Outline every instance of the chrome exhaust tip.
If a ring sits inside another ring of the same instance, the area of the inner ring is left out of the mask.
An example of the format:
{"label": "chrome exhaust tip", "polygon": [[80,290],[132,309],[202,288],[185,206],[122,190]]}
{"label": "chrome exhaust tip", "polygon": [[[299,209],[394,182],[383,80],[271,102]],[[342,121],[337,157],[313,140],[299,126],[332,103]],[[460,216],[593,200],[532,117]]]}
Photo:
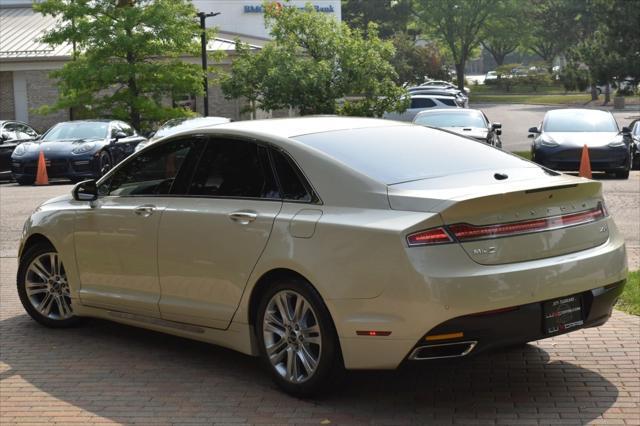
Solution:
{"label": "chrome exhaust tip", "polygon": [[421,346],[414,349],[409,356],[408,360],[418,360],[416,361],[426,360],[461,357],[465,356],[472,352],[478,342],[476,341],[466,341],[462,342],[455,342]]}

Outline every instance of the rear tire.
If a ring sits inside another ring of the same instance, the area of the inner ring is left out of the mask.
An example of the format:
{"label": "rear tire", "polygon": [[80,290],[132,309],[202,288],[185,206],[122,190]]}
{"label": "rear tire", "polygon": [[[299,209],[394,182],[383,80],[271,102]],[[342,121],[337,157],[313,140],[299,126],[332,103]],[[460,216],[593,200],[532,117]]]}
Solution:
{"label": "rear tire", "polygon": [[344,369],[337,335],[328,310],[317,291],[305,280],[298,278],[285,278],[273,284],[263,295],[258,307],[255,324],[255,330],[262,358],[274,381],[283,391],[297,397],[309,397],[325,391],[328,384],[335,385],[342,376]]}
{"label": "rear tire", "polygon": [[82,320],[73,314],[70,291],[64,266],[56,250],[48,243],[38,243],[26,250],[20,260],[17,277],[17,288],[19,297],[24,308],[33,319],[42,325],[53,328],[68,328],[76,325]]}

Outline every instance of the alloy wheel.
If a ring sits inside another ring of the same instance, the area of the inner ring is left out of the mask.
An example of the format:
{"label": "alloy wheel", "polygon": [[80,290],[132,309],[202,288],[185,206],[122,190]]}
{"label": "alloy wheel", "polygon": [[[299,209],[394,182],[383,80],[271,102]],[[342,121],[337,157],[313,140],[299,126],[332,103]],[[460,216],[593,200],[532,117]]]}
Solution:
{"label": "alloy wheel", "polygon": [[269,300],[264,315],[262,327],[266,354],[271,364],[282,378],[291,383],[296,384],[303,383],[313,376],[319,366],[322,346],[322,337],[317,315],[309,302],[300,294],[291,290],[284,290],[277,293]]}
{"label": "alloy wheel", "polygon": [[71,305],[71,296],[65,270],[57,252],[46,252],[36,257],[29,265],[26,271],[24,284],[27,296],[31,304],[39,314],[47,318],[54,320],[64,320],[73,317],[73,311]]}

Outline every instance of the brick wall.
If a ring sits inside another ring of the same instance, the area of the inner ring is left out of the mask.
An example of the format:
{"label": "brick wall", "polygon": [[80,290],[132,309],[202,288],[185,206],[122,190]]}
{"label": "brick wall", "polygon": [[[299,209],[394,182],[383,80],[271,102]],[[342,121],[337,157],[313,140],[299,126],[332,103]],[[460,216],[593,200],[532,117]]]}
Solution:
{"label": "brick wall", "polygon": [[15,119],[14,97],[13,90],[13,72],[0,72],[0,119],[4,120],[9,119]]}
{"label": "brick wall", "polygon": [[58,122],[69,120],[69,114],[67,110],[61,110],[51,114],[43,115],[35,113],[34,109],[38,108],[44,105],[50,105],[56,102],[58,94],[57,88],[55,85],[55,81],[48,76],[49,71],[43,70],[35,71],[24,71],[27,83],[29,118],[29,124],[42,132]]}

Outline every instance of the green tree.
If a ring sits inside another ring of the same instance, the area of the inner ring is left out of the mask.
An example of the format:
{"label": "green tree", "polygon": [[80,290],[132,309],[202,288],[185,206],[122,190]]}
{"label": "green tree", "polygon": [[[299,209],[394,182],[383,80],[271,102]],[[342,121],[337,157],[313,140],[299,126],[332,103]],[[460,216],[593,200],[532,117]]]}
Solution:
{"label": "green tree", "polygon": [[352,28],[366,31],[370,23],[377,23],[379,35],[384,38],[389,38],[398,32],[406,32],[408,26],[411,20],[411,0],[342,0],[342,20]]}
{"label": "green tree", "polygon": [[525,47],[542,58],[546,62],[549,73],[551,72],[555,58],[565,53],[582,38],[593,30],[592,23],[592,17],[589,12],[588,1],[582,0],[531,0],[525,11],[527,18],[521,21],[524,28],[529,27],[525,30],[526,38],[524,42]]}
{"label": "green tree", "polygon": [[616,53],[620,60],[618,71],[618,77],[632,76],[636,82],[640,81],[640,38],[638,30],[640,19],[640,6],[636,0],[591,0],[594,4],[594,14],[598,19],[607,49]]}
{"label": "green tree", "polygon": [[316,11],[309,4],[304,11],[293,7],[278,8],[266,5],[265,18],[273,40],[258,52],[239,45],[237,59],[232,65],[231,73],[222,80],[222,88],[227,98],[248,98],[252,107],[267,110],[295,108],[303,115],[340,113],[370,116],[380,116],[386,110],[402,109],[404,90],[395,84],[396,73],[390,61],[395,51],[391,42],[381,40],[378,36],[375,24],[370,24],[365,34]]}
{"label": "green tree", "polygon": [[395,53],[391,61],[398,75],[397,81],[400,85],[405,83],[414,84],[422,83],[427,76],[433,79],[444,79],[448,77],[443,67],[443,59],[438,48],[435,44],[429,44],[418,46],[413,38],[405,33],[395,33],[391,40],[395,48]]}
{"label": "green tree", "polygon": [[467,60],[471,57],[472,51],[479,45],[486,22],[492,17],[494,13],[496,0],[416,0],[414,12],[424,30],[442,42],[450,52],[457,72],[457,85],[460,90],[464,90],[464,71]]}
{"label": "green tree", "polygon": [[481,44],[492,56],[498,66],[503,65],[506,56],[515,51],[521,44],[525,36],[524,32],[526,28],[522,24],[527,18],[525,13],[526,9],[521,1],[517,0],[503,0],[494,4],[495,12],[495,18],[487,20],[483,28],[481,39]]}
{"label": "green tree", "polygon": [[43,111],[70,108],[84,109],[87,114],[95,116],[108,116],[127,120],[138,129],[148,127],[150,123],[188,114],[186,110],[170,106],[172,97],[203,93],[203,71],[199,65],[181,60],[184,55],[199,56],[200,50],[199,36],[201,32],[195,16],[197,12],[189,0],[46,0],[33,6],[38,12],[60,18],[61,24],[46,34],[42,41],[55,45],[73,42],[79,53],[61,69],[50,73],[58,81],[59,98],[55,104],[44,108]]}

